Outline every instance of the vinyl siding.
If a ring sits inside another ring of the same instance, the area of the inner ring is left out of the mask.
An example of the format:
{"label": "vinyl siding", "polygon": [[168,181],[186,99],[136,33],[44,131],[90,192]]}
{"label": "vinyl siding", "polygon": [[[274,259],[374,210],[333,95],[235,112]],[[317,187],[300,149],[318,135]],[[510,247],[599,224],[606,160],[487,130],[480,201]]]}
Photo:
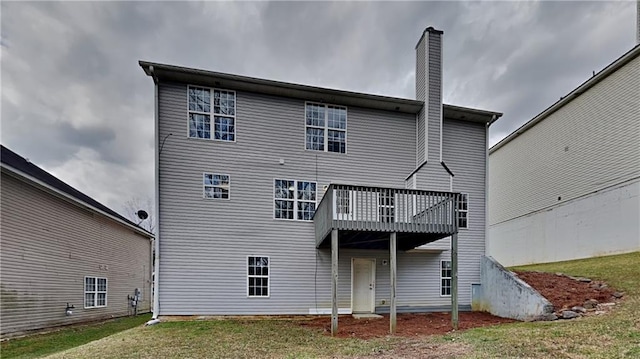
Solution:
{"label": "vinyl siding", "polygon": [[[426,95],[426,47],[426,43],[423,37],[416,48],[416,99],[418,100],[425,101]],[[416,158],[416,165],[419,165],[426,160],[425,155],[426,142],[425,131],[426,118],[424,109],[423,108],[417,116],[416,139],[417,137]],[[428,34],[423,35],[428,37]]]}
{"label": "vinyl siding", "polygon": [[[160,159],[160,279],[160,315],[227,314],[305,314],[315,307],[326,308],[330,299],[330,254],[328,250],[315,250],[313,222],[273,220],[273,182],[275,178],[317,181],[319,190],[331,182],[404,188],[406,176],[415,168],[415,116],[353,107],[348,107],[347,154],[305,151],[304,101],[244,92],[237,92],[236,143],[229,143],[187,138],[186,85],[166,83],[159,86],[159,139],[171,134],[165,142]],[[447,305],[451,299],[439,297],[439,254],[400,253],[398,263],[398,305]],[[376,305],[388,297],[388,267],[383,268],[381,260],[389,255],[379,251],[340,250],[340,308],[350,307],[350,261],[352,257],[378,257]],[[270,298],[247,298],[246,259],[248,255],[270,256]],[[231,178],[230,200],[206,200],[202,198],[202,172],[229,174]],[[461,304],[470,304],[469,289],[461,292]],[[466,142],[457,135],[456,141]]]}
{"label": "vinyl siding", "polygon": [[428,117],[427,121],[428,125],[428,129],[427,133],[428,139],[428,161],[435,163],[440,162],[440,145],[442,110],[442,46],[442,35],[428,34],[428,62],[427,66],[428,70],[428,89],[426,103],[428,103]]}
{"label": "vinyl siding", "polygon": [[[305,151],[304,101],[242,92],[237,93],[237,143],[228,143],[187,138],[186,85],[164,84],[160,87],[160,139],[173,132],[164,145],[160,161],[160,227],[161,231],[160,314],[204,314],[307,313],[314,304],[314,278],[316,253],[313,222],[273,220],[273,183],[275,178],[316,181],[320,190],[331,182],[404,187],[404,177],[413,170],[415,162],[415,116],[348,107],[347,154]],[[246,255],[263,255],[271,257],[271,297],[267,298],[246,298]],[[227,201],[202,199],[202,172],[222,173],[231,175],[231,199]],[[329,284],[330,275],[318,277],[319,283]]]}
{"label": "vinyl siding", "polygon": [[490,224],[497,224],[586,195],[640,176],[640,56],[636,58],[537,124],[492,153],[490,157]]}
{"label": "vinyl siding", "polygon": [[[2,213],[1,217],[2,241],[0,268],[1,288],[1,335],[87,321],[127,315],[129,307],[126,295],[133,295],[136,287],[142,289],[142,300],[139,304],[139,312],[150,311],[151,259],[151,249],[149,240],[136,234],[112,220],[79,207],[3,172],[0,197]],[[84,309],[84,276],[107,277],[107,307]],[[67,302],[75,307],[71,316],[65,316],[65,310]]]}

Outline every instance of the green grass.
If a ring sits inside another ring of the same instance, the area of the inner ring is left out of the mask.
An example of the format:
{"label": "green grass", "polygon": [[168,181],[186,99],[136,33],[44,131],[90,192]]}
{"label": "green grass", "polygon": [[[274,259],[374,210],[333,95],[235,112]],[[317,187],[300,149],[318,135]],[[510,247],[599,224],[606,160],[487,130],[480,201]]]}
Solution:
{"label": "green grass", "polygon": [[340,339],[324,335],[320,330],[304,328],[292,320],[208,320],[206,321],[185,321],[167,322],[153,326],[131,329],[68,351],[56,354],[52,358],[184,358],[308,358],[365,355],[389,349],[398,338],[386,338],[374,340]]}
{"label": "green grass", "polygon": [[[640,358],[640,269],[640,252],[629,254],[521,267],[516,269],[558,272],[600,280],[625,293],[624,302],[606,315],[586,317],[569,321],[517,323],[481,328],[439,336],[412,338],[389,337],[369,340],[333,338],[316,329],[305,328],[291,320],[224,320],[168,322],[153,326],[132,328],[65,351],[60,351],[108,335],[107,330],[94,337],[85,332],[93,331],[92,326],[64,334],[53,333],[48,340],[45,336],[8,343],[7,348],[12,345],[11,352],[6,352],[3,344],[2,358],[17,357],[33,357],[55,352],[50,358],[238,358],[330,358],[376,356],[381,353],[383,358],[408,357],[527,358]],[[138,325],[123,325],[113,332]],[[33,350],[27,352],[24,348],[33,346]]]}
{"label": "green grass", "polygon": [[43,334],[38,334],[27,337],[13,339],[1,343],[0,357],[4,359],[13,358],[37,358],[79,346],[143,324],[151,318],[151,314],[146,314],[133,317],[127,317],[110,320],[105,322],[82,325],[76,325],[58,330],[54,332]]}
{"label": "green grass", "polygon": [[640,358],[640,252],[628,254],[587,259],[519,267],[512,269],[533,271],[560,272],[576,276],[582,276],[604,281],[614,288],[625,292],[625,298],[623,303],[606,315],[581,318],[577,320],[548,322],[520,323],[475,329],[442,338],[444,341],[451,340],[461,341],[470,345],[475,349],[466,356],[470,358],[485,358],[489,357],[518,358]]}

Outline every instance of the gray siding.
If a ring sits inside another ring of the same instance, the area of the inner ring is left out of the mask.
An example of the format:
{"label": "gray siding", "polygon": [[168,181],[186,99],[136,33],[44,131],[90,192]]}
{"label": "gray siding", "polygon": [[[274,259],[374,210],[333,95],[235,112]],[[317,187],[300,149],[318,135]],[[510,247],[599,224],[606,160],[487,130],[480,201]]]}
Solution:
{"label": "gray siding", "polygon": [[490,224],[496,224],[571,200],[640,176],[640,56],[636,58],[537,124],[495,151],[490,156]]}
{"label": "gray siding", "polygon": [[440,161],[440,145],[442,110],[442,55],[441,51],[442,47],[442,36],[429,33],[428,36],[428,89],[426,103],[429,105],[427,110],[428,116],[427,122],[428,124],[428,161],[436,163]]}
{"label": "gray siding", "polygon": [[[415,116],[352,107],[348,109],[347,155],[304,150],[304,101],[242,92],[237,92],[237,142],[229,143],[187,138],[186,84],[161,84],[159,90],[159,120],[160,140],[172,133],[165,143],[160,157],[160,284],[160,315],[217,314],[305,314],[315,307],[326,308],[330,297],[329,251],[315,249],[313,222],[273,220],[273,179],[278,178],[317,181],[320,189],[331,182],[404,188],[406,175],[415,168]],[[439,297],[439,254],[401,253],[398,263],[398,305],[447,305],[450,299]],[[247,298],[246,259],[248,255],[270,256],[270,298]],[[231,175],[231,200],[206,200],[202,198],[202,172],[222,173]],[[342,250],[340,258],[340,307],[350,307],[350,258],[374,256],[381,259],[389,256],[383,252]],[[377,306],[388,294],[388,271],[379,260],[378,265]],[[461,291],[462,303],[470,304],[469,289]],[[456,136],[456,140],[465,145],[467,139]]]}
{"label": "gray siding", "polygon": [[[151,272],[150,265],[151,249],[149,240],[136,234],[112,220],[79,207],[7,174],[3,170],[0,196],[2,241],[0,266],[1,306],[1,335],[86,321],[126,315],[128,311],[127,295],[132,295],[136,287],[142,290],[141,312],[150,311],[150,292]],[[84,276],[106,277],[108,281],[107,307],[84,309]],[[74,305],[73,315],[65,316],[66,303]]]}
{"label": "gray siding", "polygon": [[[426,43],[422,38],[416,49],[416,89],[415,91],[416,99],[424,101],[426,96],[426,65],[425,67],[426,59]],[[416,156],[417,166],[426,160],[425,155],[426,142],[425,131],[426,118],[424,109],[419,112],[416,130],[417,132],[416,137],[417,139]]]}

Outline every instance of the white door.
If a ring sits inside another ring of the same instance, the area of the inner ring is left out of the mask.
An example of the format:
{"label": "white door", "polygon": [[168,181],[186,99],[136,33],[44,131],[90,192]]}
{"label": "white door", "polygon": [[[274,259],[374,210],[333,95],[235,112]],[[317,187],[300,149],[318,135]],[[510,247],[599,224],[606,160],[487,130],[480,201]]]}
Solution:
{"label": "white door", "polygon": [[375,309],[375,259],[352,258],[352,312],[357,313],[372,313]]}

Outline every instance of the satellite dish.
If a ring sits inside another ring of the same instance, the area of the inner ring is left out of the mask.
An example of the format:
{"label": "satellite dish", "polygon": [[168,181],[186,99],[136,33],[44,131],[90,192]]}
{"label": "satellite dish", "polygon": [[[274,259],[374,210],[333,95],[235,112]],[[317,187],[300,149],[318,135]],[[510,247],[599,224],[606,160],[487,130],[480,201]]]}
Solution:
{"label": "satellite dish", "polygon": [[147,212],[143,210],[139,210],[137,213],[137,217],[138,215],[139,219],[144,220],[148,218],[148,214]]}

